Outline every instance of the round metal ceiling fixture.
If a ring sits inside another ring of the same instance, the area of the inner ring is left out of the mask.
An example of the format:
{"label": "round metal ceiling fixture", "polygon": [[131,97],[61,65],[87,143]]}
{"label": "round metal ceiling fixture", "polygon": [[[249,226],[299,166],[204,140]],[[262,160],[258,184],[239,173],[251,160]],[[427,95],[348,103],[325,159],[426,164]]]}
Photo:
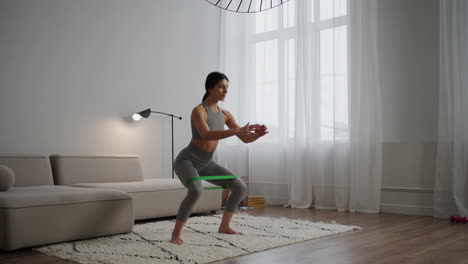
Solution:
{"label": "round metal ceiling fixture", "polygon": [[265,11],[274,8],[283,4],[290,0],[204,0],[219,8],[229,11],[239,13],[255,13]]}

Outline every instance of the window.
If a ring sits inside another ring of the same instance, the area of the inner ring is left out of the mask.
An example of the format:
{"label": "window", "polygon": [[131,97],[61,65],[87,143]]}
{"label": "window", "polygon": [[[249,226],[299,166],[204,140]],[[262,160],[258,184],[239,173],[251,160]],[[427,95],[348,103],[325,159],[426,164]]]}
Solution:
{"label": "window", "polygon": [[[254,55],[255,105],[255,113],[256,119],[267,124],[272,134],[294,137],[294,127],[296,92],[295,86],[296,62],[296,17],[298,12],[295,1],[289,1],[282,6],[268,11],[255,14],[254,21],[255,25],[251,45]],[[317,50],[312,52],[316,55],[316,72],[309,73],[318,76],[317,83],[317,109],[320,113],[320,121],[313,129],[317,131],[317,138],[324,141],[329,140],[349,140],[348,98],[347,47],[347,0],[306,0],[311,2],[311,7],[308,11],[309,22],[304,27],[317,42],[314,46]],[[280,124],[287,124],[287,129],[279,129]]]}

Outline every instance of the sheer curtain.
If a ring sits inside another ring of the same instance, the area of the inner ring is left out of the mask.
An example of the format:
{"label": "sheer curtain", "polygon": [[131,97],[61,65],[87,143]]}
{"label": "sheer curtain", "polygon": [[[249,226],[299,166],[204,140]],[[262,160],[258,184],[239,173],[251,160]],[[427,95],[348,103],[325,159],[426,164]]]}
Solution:
{"label": "sheer curtain", "polygon": [[316,208],[371,212],[378,212],[380,203],[381,159],[380,89],[379,85],[376,49],[376,0],[303,0],[289,2],[278,8],[255,14],[238,14],[221,11],[220,70],[226,73],[230,80],[229,94],[222,106],[234,114],[240,126],[247,122],[267,124],[270,133],[256,142],[246,145],[234,138],[222,141],[216,155],[216,160],[241,175],[249,175],[249,195],[264,195],[267,204],[291,206],[297,208]]}
{"label": "sheer curtain", "polygon": [[468,37],[468,2],[464,0],[441,0],[440,5],[440,85],[439,108],[439,125],[438,148],[434,203],[434,216],[444,218],[454,215],[468,216],[468,113]]}

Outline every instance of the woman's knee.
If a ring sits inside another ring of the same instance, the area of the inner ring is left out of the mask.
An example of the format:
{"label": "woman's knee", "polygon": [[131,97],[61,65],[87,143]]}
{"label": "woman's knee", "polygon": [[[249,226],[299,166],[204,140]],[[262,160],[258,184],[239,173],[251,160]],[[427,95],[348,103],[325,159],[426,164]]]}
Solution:
{"label": "woman's knee", "polygon": [[238,193],[243,194],[245,193],[247,188],[245,183],[241,180],[237,178],[238,179],[234,179],[229,189],[234,193],[234,192]]}
{"label": "woman's knee", "polygon": [[203,187],[201,182],[199,181],[195,181],[191,183],[190,184],[188,187],[188,195],[193,199],[198,200],[201,196],[203,191]]}

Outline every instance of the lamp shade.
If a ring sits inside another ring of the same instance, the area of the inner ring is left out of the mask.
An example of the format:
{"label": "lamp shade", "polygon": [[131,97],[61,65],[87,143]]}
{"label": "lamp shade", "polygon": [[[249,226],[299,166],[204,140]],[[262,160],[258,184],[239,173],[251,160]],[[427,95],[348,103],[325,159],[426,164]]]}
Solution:
{"label": "lamp shade", "polygon": [[146,109],[140,112],[136,113],[132,115],[132,119],[136,121],[140,120],[143,116],[143,118],[147,118],[149,117],[151,113],[151,109],[149,108],[147,109]]}
{"label": "lamp shade", "polygon": [[149,117],[151,113],[151,109],[149,108],[147,109],[146,109],[138,113],[138,114],[144,118],[148,118]]}
{"label": "lamp shade", "polygon": [[232,0],[228,1],[214,0],[204,0],[215,6],[224,10],[239,13],[255,13],[263,11],[268,10],[281,5],[289,1],[290,0],[271,0],[267,1],[249,0],[244,1],[242,0]]}

